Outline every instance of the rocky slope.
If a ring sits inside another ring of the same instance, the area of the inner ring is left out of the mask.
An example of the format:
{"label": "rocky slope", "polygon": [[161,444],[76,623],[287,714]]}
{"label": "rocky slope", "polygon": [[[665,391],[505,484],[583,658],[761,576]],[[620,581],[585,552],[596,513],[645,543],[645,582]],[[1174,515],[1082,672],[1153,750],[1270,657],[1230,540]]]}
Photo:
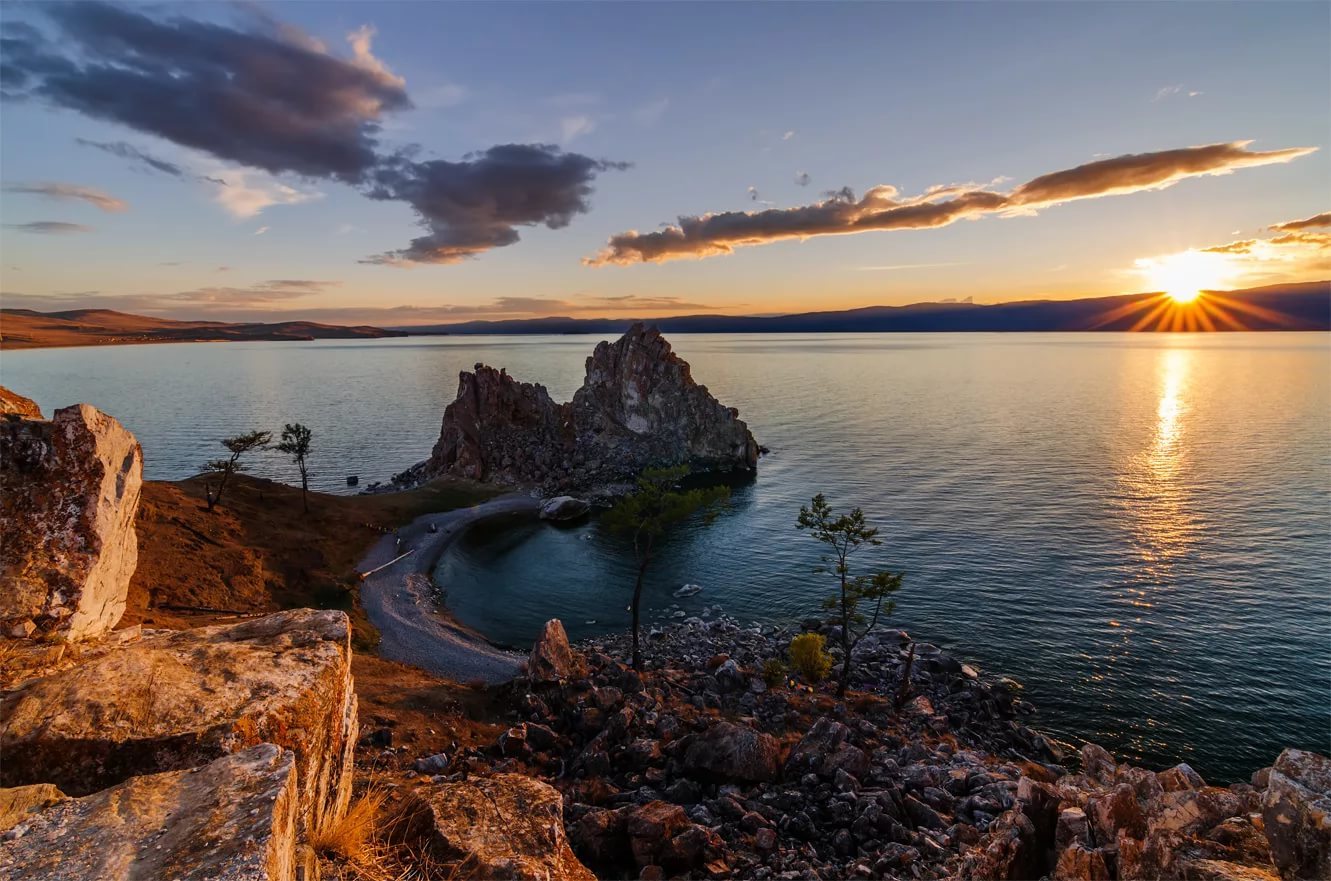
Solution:
{"label": "rocky slope", "polygon": [[0,576],[0,624],[7,635],[78,639],[100,635],[114,626],[124,612],[127,586],[137,564],[137,542],[134,525],[142,481],[142,453],[136,438],[117,421],[86,403],[57,410],[51,421],[12,415],[0,419],[0,542],[5,548]]}
{"label": "rocky slope", "polygon": [[1198,879],[1244,881],[1327,877],[1329,760],[1289,749],[1249,784],[1210,787],[1185,764],[1159,773],[1120,764],[1094,744],[1068,756],[1020,721],[1027,710],[1013,682],[988,677],[933,647],[917,643],[907,699],[897,706],[909,636],[891,631],[869,646],[857,689],[841,702],[826,688],[783,677],[768,683],[759,673],[765,661],[780,655],[791,633],[750,627],[723,618],[656,628],[648,641],[646,669],[640,675],[616,660],[628,656],[624,638],[569,645],[557,621],[547,625],[530,658],[531,677],[514,683],[506,695],[513,723],[489,744],[412,760],[410,748],[376,749],[374,731],[362,743],[362,761],[401,766],[410,785],[442,786],[495,774],[524,774],[548,781],[563,794],[565,826],[574,854],[601,878],[715,878]]}
{"label": "rocky slope", "polygon": [[484,481],[541,486],[550,492],[605,485],[630,479],[645,467],[686,464],[700,471],[753,470],[759,448],[735,409],[722,405],[691,377],[689,365],[674,354],[668,342],[654,329],[637,323],[618,342],[600,342],[587,360],[585,381],[570,403],[556,404],[542,385],[517,382],[504,371],[477,364],[474,372],[462,372],[456,400],[446,408],[438,442],[422,471],[427,476],[449,474]]}

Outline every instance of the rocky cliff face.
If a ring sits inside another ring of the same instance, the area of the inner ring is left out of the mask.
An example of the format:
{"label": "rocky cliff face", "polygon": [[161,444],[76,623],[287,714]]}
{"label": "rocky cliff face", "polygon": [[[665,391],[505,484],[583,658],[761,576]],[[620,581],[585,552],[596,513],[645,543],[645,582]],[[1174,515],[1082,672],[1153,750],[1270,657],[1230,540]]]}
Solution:
{"label": "rocky cliff face", "polygon": [[5,548],[0,575],[0,624],[10,636],[49,636],[69,640],[94,637],[111,629],[124,613],[129,581],[137,565],[137,543],[134,526],[142,481],[142,451],[135,437],[116,420],[86,403],[57,410],[51,421],[10,416],[0,420],[0,542]]}
{"label": "rocky cliff face", "polygon": [[637,324],[616,343],[601,342],[587,360],[585,381],[570,403],[556,404],[542,386],[516,382],[504,372],[478,364],[474,373],[461,373],[457,398],[445,411],[440,437],[426,466],[428,475],[451,474],[477,480],[540,485],[552,490],[603,485],[631,478],[645,468],[689,463],[696,471],[752,470],[757,463],[758,445],[735,409],[724,406],[692,378],[689,365],[675,354],[657,330]]}

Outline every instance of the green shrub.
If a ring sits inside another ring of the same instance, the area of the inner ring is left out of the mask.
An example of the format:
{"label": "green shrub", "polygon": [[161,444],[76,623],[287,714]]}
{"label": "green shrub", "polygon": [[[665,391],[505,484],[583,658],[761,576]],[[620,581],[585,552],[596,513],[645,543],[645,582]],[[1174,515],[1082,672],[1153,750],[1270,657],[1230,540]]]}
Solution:
{"label": "green shrub", "polygon": [[769,658],[764,664],[762,670],[762,679],[769,688],[774,688],[784,683],[786,679],[788,670],[786,664],[777,658]]}
{"label": "green shrub", "polygon": [[811,633],[803,633],[792,638],[788,649],[788,653],[792,668],[809,682],[816,683],[825,678],[831,669],[833,659],[825,650],[825,639],[821,634]]}

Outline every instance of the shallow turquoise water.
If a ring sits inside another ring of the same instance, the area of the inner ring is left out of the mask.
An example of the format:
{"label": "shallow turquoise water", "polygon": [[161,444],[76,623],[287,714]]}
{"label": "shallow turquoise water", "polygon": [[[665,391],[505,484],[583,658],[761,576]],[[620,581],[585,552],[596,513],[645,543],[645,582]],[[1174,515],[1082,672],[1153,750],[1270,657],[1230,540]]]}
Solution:
{"label": "shallow turquoise water", "polygon": [[[761,442],[773,448],[753,482],[735,489],[732,507],[709,528],[686,528],[666,543],[645,599],[654,616],[674,602],[693,613],[712,603],[743,619],[786,621],[813,612],[828,586],[811,573],[818,548],[793,527],[799,505],[821,490],[837,505],[860,505],[884,530],[878,562],[907,574],[894,623],[1025,683],[1043,728],[1071,738],[1086,737],[1155,766],[1186,760],[1216,780],[1240,779],[1290,745],[1331,749],[1331,338],[1324,334],[1126,335],[977,335],[675,336],[674,345],[721,400],[739,408]],[[85,399],[121,418],[143,440],[150,477],[180,477],[214,454],[220,435],[299,419],[316,428],[316,485],[338,491],[348,473],[379,480],[426,456],[460,370],[482,360],[548,386],[556,400],[572,396],[594,338],[571,336],[164,346],[6,353],[0,363],[4,384],[35,397],[44,408]],[[625,547],[590,524],[571,529],[537,526],[496,535],[478,531],[441,564],[452,611],[498,640],[522,644],[547,617],[561,616],[575,635],[624,626],[631,584]],[[291,480],[291,467],[275,457],[256,461],[256,472]],[[670,593],[686,581],[704,585],[698,596],[677,601]]]}

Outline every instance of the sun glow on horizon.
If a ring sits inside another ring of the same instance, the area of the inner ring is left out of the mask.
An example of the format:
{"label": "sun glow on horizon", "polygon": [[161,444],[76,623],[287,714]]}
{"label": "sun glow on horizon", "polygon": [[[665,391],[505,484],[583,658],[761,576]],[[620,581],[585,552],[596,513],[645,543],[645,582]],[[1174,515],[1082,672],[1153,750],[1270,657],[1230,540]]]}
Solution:
{"label": "sun glow on horizon", "polygon": [[1225,254],[1206,251],[1189,250],[1158,258],[1144,258],[1136,261],[1137,270],[1146,277],[1152,289],[1165,293],[1174,303],[1187,304],[1196,301],[1203,291],[1224,288],[1235,279],[1236,272]]}

